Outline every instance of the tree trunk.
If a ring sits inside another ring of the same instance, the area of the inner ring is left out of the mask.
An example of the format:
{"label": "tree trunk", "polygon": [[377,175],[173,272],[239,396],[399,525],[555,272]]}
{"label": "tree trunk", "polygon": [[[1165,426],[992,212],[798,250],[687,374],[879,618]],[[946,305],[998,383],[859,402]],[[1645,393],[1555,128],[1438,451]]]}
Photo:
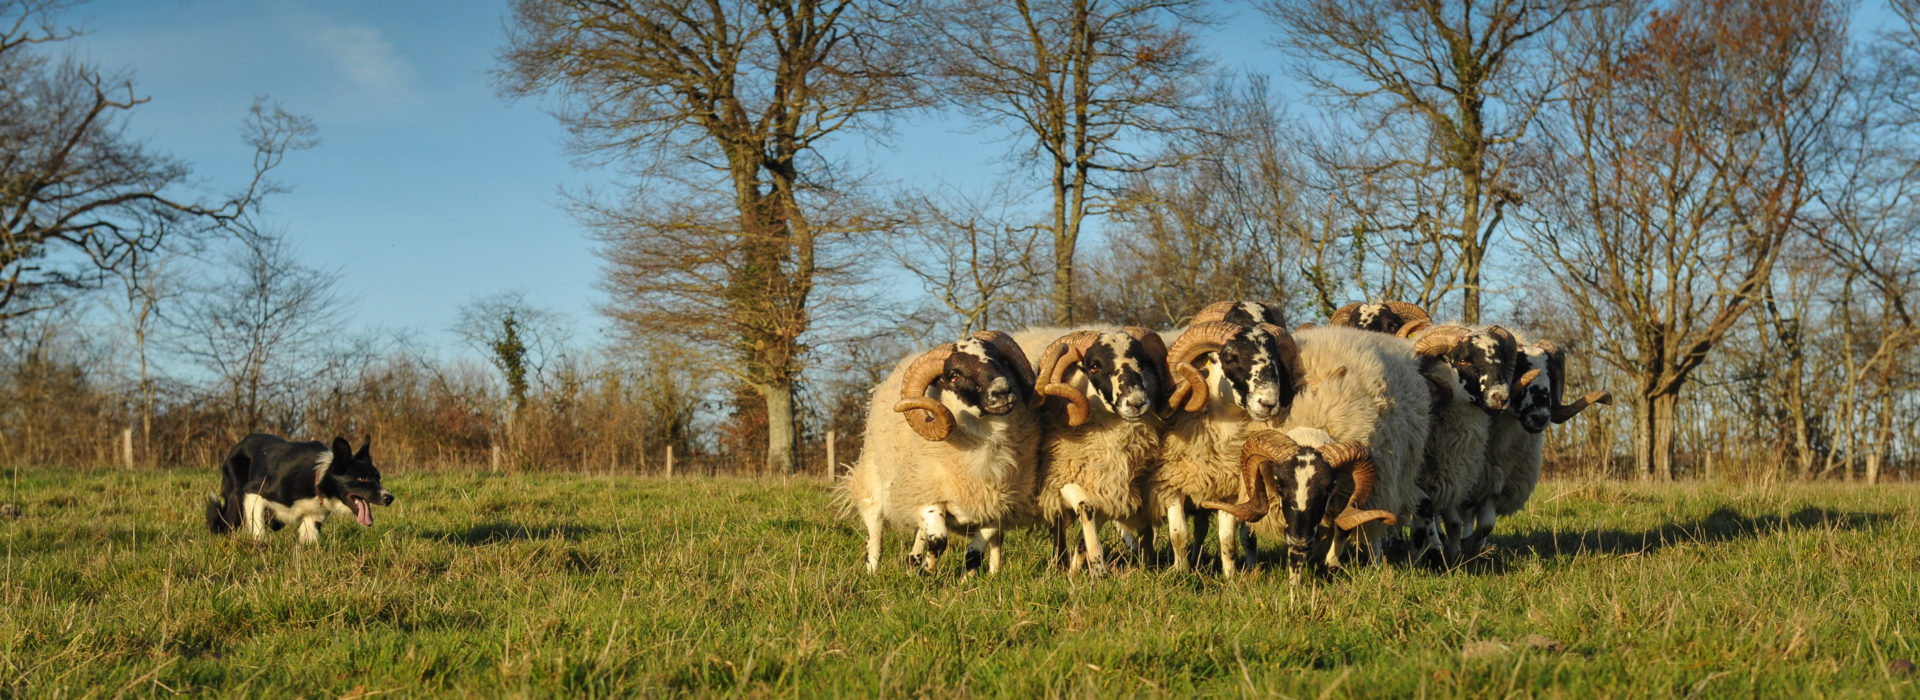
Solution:
{"label": "tree trunk", "polygon": [[1636,469],[1642,481],[1672,481],[1674,477],[1673,463],[1674,433],[1675,429],[1674,412],[1677,402],[1677,395],[1668,393],[1649,397],[1642,397],[1636,403],[1636,421],[1634,441]]}
{"label": "tree trunk", "polygon": [[1462,170],[1463,190],[1461,229],[1461,265],[1463,297],[1462,319],[1468,324],[1478,324],[1480,320],[1480,270],[1484,252],[1479,244],[1480,204],[1482,184],[1479,172],[1480,165],[1477,159],[1471,163],[1471,170]]}
{"label": "tree trunk", "polygon": [[793,453],[795,442],[795,427],[792,406],[792,385],[788,383],[754,385],[763,398],[766,407],[768,444],[767,451],[767,467],[769,471],[777,471],[783,474],[793,474],[795,467]]}

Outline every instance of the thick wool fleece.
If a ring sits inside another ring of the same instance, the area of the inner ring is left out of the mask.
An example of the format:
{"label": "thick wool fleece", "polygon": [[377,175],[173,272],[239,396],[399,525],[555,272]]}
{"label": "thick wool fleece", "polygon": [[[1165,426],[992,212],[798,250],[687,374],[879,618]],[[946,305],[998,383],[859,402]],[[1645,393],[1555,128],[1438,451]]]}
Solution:
{"label": "thick wool fleece", "polygon": [[[1288,431],[1300,428],[1315,428],[1326,431],[1335,441],[1356,441],[1366,445],[1376,472],[1376,485],[1366,508],[1390,511],[1404,524],[1411,519],[1419,499],[1417,480],[1429,434],[1430,393],[1409,340],[1353,328],[1321,326],[1294,333],[1307,385],[1296,397],[1289,415],[1269,426]],[[1255,525],[1256,534],[1282,536],[1285,519],[1268,518]],[[1366,525],[1366,539],[1376,545],[1391,526],[1376,522]]]}
{"label": "thick wool fleece", "polygon": [[904,416],[891,410],[900,397],[899,382],[917,353],[903,359],[873,392],[866,424],[865,446],[845,486],[847,500],[861,512],[877,506],[887,521],[909,531],[919,527],[921,507],[938,504],[947,508],[949,525],[957,528],[1017,526],[1031,519],[1040,431],[1036,415],[1023,404],[1001,417],[985,415],[932,388],[927,395],[940,399],[954,415],[956,426],[947,441],[927,441],[910,429]]}

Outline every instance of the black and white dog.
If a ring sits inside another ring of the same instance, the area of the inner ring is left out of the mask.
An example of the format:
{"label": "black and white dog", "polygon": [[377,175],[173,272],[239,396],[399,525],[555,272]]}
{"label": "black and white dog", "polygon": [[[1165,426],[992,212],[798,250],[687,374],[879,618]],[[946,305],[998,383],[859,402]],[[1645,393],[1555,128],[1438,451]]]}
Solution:
{"label": "black and white dog", "polygon": [[213,534],[223,534],[243,527],[257,541],[265,538],[269,529],[277,531],[284,525],[297,525],[300,543],[317,543],[320,523],[331,514],[352,515],[363,526],[372,526],[371,504],[390,505],[395,497],[381,486],[381,475],[369,456],[370,437],[356,454],[345,439],[336,437],[330,448],[320,442],[291,442],[272,435],[249,434],[238,442],[221,466],[222,490],[218,496],[210,496],[206,509],[207,527]]}

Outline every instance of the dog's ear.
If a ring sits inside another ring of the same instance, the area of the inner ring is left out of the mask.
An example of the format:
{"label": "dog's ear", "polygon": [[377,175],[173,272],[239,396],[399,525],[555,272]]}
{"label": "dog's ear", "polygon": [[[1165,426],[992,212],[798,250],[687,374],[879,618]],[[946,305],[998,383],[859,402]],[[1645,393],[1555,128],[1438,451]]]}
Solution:
{"label": "dog's ear", "polygon": [[371,435],[369,434],[366,438],[361,448],[355,455],[356,459],[363,461],[370,461],[370,455]]}
{"label": "dog's ear", "polygon": [[353,458],[352,448],[349,442],[342,437],[336,437],[332,444],[331,449],[337,462]]}

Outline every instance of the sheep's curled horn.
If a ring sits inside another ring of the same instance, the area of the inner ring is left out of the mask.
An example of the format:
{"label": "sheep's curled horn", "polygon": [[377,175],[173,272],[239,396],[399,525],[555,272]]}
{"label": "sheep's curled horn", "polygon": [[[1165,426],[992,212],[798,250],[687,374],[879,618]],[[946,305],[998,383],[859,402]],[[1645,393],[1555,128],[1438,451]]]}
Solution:
{"label": "sheep's curled horn", "polygon": [[1082,330],[1070,333],[1055,340],[1042,352],[1038,374],[1037,395],[1058,397],[1066,401],[1067,422],[1069,426],[1076,427],[1084,424],[1091,416],[1087,397],[1083,393],[1064,383],[1064,376],[1071,367],[1079,362],[1087,351],[1097,342],[1101,335],[1098,331]]}
{"label": "sheep's curled horn", "polygon": [[1209,321],[1190,325],[1174,343],[1168,354],[1169,375],[1174,378],[1174,388],[1168,404],[1171,409],[1197,412],[1204,409],[1209,397],[1204,375],[1192,363],[1207,353],[1218,350],[1244,330],[1241,326],[1219,321]]}
{"label": "sheep's curled horn", "polygon": [[[943,373],[946,360],[956,351],[956,343],[946,343],[923,354],[908,366],[901,385],[901,400],[896,403],[893,410],[904,414],[909,426],[928,441],[944,441],[950,436],[954,423],[952,413],[940,402],[925,395],[926,391]],[[1012,365],[1021,378],[1016,384],[1031,388],[1034,383],[1034,373],[1023,352],[1009,335],[996,331],[982,331],[972,334],[972,339],[991,345]],[[1030,392],[1030,406],[1044,399],[1039,394]]]}
{"label": "sheep's curled horn", "polygon": [[1298,450],[1298,444],[1282,432],[1271,430],[1262,430],[1249,435],[1243,446],[1241,464],[1241,491],[1245,500],[1235,505],[1217,501],[1203,502],[1203,507],[1226,512],[1243,521],[1251,523],[1261,521],[1270,510],[1267,494],[1269,490],[1281,497],[1282,491],[1266,465],[1270,462],[1286,463],[1292,461]]}
{"label": "sheep's curled horn", "polygon": [[[1280,497],[1282,493],[1269,465],[1291,462],[1301,447],[1290,437],[1278,431],[1266,430],[1249,435],[1242,452],[1241,488],[1247,499],[1238,505],[1209,500],[1202,506],[1227,512],[1246,522],[1257,522],[1270,511],[1266,490]],[[1332,468],[1349,470],[1354,489],[1346,504],[1333,523],[1344,530],[1350,530],[1377,519],[1391,525],[1398,521],[1392,513],[1381,510],[1362,510],[1374,490],[1376,476],[1367,447],[1358,442],[1344,441],[1320,446],[1317,450]]]}
{"label": "sheep's curled horn", "polygon": [[1337,469],[1346,468],[1350,470],[1354,488],[1348,502],[1339,515],[1334,518],[1334,524],[1344,530],[1351,530],[1369,522],[1378,520],[1388,525],[1397,524],[1397,518],[1390,512],[1382,510],[1363,510],[1364,505],[1370,500],[1377,479],[1368,448],[1359,442],[1342,441],[1318,448],[1322,457]]}
{"label": "sheep's curled horn", "polygon": [[925,395],[927,388],[941,376],[946,361],[956,350],[955,343],[945,343],[919,356],[908,367],[901,383],[901,397],[892,410],[903,414],[910,427],[923,438],[930,441],[944,441],[950,435],[954,422],[952,414],[942,403]]}
{"label": "sheep's curled horn", "polygon": [[[1556,424],[1565,423],[1590,406],[1596,404],[1611,404],[1611,393],[1603,390],[1592,391],[1569,404],[1562,404],[1565,381],[1564,356],[1557,346],[1549,341],[1540,341],[1534,344],[1548,355],[1548,367],[1552,375],[1551,396],[1551,421]],[[1516,388],[1523,390],[1539,376],[1540,370],[1529,370],[1516,381]]]}
{"label": "sheep's curled horn", "polygon": [[1203,323],[1223,321],[1226,317],[1238,303],[1234,301],[1219,301],[1207,305],[1194,315],[1189,324],[1191,326]]}
{"label": "sheep's curled horn", "polygon": [[1432,325],[1432,320],[1428,313],[1416,305],[1400,301],[1388,300],[1383,303],[1397,315],[1401,317],[1403,324],[1395,334],[1403,338],[1409,337],[1414,333]]}
{"label": "sheep's curled horn", "polygon": [[1447,354],[1470,335],[1471,331],[1465,327],[1454,325],[1443,325],[1434,328],[1415,340],[1414,351],[1419,356],[1431,358]]}

